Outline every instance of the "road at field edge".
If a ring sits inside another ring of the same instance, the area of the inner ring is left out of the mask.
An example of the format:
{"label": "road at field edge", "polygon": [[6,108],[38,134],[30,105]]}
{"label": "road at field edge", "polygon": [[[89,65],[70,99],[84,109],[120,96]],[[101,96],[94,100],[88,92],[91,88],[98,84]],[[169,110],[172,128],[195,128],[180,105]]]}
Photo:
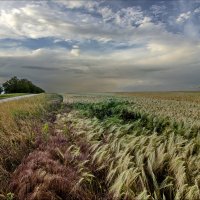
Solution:
{"label": "road at field edge", "polygon": [[21,99],[34,96],[39,95],[37,94],[28,94],[30,95],[25,95],[21,96],[13,97],[2,99],[1,98],[0,103],[2,103],[12,101]]}

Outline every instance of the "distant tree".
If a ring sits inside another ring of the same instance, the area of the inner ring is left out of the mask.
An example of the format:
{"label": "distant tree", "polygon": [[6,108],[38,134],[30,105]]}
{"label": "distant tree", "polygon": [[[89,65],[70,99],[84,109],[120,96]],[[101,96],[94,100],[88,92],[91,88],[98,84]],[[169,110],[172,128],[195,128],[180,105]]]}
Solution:
{"label": "distant tree", "polygon": [[3,89],[0,85],[0,95],[3,91]]}
{"label": "distant tree", "polygon": [[9,80],[4,83],[3,82],[3,86],[5,93],[41,93],[45,92],[44,90],[35,85],[30,81],[26,79],[19,79],[15,76],[13,77]]}

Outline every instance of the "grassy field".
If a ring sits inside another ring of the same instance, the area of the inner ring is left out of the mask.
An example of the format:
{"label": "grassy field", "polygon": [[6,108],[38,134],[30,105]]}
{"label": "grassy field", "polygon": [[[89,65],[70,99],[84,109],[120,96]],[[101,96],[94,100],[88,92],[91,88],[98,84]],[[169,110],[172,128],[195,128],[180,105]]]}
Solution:
{"label": "grassy field", "polygon": [[[51,120],[42,120],[41,113],[45,116],[49,113],[53,116],[52,110],[47,112],[46,104],[47,100],[44,96],[34,97],[34,103],[29,102],[27,109],[31,113],[25,122],[27,112],[16,111],[16,104],[2,112],[1,116],[9,110],[12,114],[11,120],[4,126],[2,134],[2,145],[7,144],[9,148],[13,150],[10,156],[7,146],[1,146],[1,151],[5,151],[2,155],[5,159],[10,158],[8,166],[12,169],[9,174],[10,178],[5,180],[9,188],[3,193],[5,198],[24,200],[50,199],[55,200],[65,199],[78,200],[176,200],[200,200],[200,116],[199,93],[145,93],[117,94],[113,95],[99,94],[84,95],[74,94],[63,95],[64,103]],[[7,170],[6,165],[2,164],[2,169]],[[12,147],[12,137],[16,146]],[[19,153],[15,156],[15,152],[23,152],[23,156]],[[22,127],[15,130],[10,127]],[[5,120],[9,117],[5,116]]]}
{"label": "grassy field", "polygon": [[27,95],[27,93],[16,93],[12,94],[0,94],[0,100],[3,99],[14,97],[20,96]]}
{"label": "grassy field", "polygon": [[143,110],[143,112],[145,112],[163,117],[168,117],[176,121],[183,122],[188,125],[195,125],[195,124],[199,126],[200,118],[200,92],[170,92],[164,93],[165,92],[161,93],[122,93],[119,95],[131,97],[131,101],[133,102],[135,106],[137,106],[139,110]]}
{"label": "grassy field", "polygon": [[137,97],[145,97],[153,99],[171,100],[180,101],[185,101],[189,102],[200,103],[200,91],[196,91],[192,92],[141,92],[119,93],[115,93],[116,96]]}
{"label": "grassy field", "polygon": [[9,191],[8,187],[11,176],[13,172],[16,168],[21,162],[24,156],[28,155],[29,151],[30,153],[34,147],[36,139],[41,132],[42,127],[49,116],[49,111],[54,110],[52,102],[58,99],[57,95],[50,95],[42,94],[36,96],[18,100],[14,101],[7,102],[0,104],[0,195],[1,193],[0,199],[4,197],[2,195]]}
{"label": "grassy field", "polygon": [[[200,199],[200,146],[199,105],[194,103],[194,101],[181,101],[181,103],[173,100],[150,98],[144,93],[145,97],[131,96],[131,98],[109,98],[99,99],[99,102],[90,99],[78,102],[77,97],[72,105],[76,111],[72,112],[69,117],[76,128],[74,133],[85,139],[89,145],[91,159],[106,181],[108,192],[112,197],[112,199],[189,199]],[[67,97],[64,102],[71,103],[73,100]]]}

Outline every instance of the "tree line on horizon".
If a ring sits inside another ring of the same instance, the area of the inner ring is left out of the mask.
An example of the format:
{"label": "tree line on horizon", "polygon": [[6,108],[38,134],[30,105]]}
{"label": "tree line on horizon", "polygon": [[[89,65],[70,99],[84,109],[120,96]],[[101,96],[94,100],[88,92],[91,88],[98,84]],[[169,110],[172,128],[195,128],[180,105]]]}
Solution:
{"label": "tree line on horizon", "polygon": [[41,93],[46,92],[43,89],[35,85],[30,81],[26,79],[19,79],[15,76],[9,80],[2,84],[2,86],[0,86],[0,95],[3,91],[7,94],[14,93]]}

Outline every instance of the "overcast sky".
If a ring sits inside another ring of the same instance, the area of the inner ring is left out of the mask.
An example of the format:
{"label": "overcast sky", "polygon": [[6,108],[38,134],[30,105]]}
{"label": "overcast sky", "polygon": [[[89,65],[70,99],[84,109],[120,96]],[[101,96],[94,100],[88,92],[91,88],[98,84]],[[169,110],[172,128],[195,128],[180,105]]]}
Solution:
{"label": "overcast sky", "polygon": [[15,75],[21,78],[26,78],[50,92],[90,92],[164,90],[194,90],[200,88],[200,0],[161,0],[116,0],[88,1],[84,0],[80,1],[76,0],[70,1],[22,1],[17,0],[13,1],[0,1],[0,84]]}

